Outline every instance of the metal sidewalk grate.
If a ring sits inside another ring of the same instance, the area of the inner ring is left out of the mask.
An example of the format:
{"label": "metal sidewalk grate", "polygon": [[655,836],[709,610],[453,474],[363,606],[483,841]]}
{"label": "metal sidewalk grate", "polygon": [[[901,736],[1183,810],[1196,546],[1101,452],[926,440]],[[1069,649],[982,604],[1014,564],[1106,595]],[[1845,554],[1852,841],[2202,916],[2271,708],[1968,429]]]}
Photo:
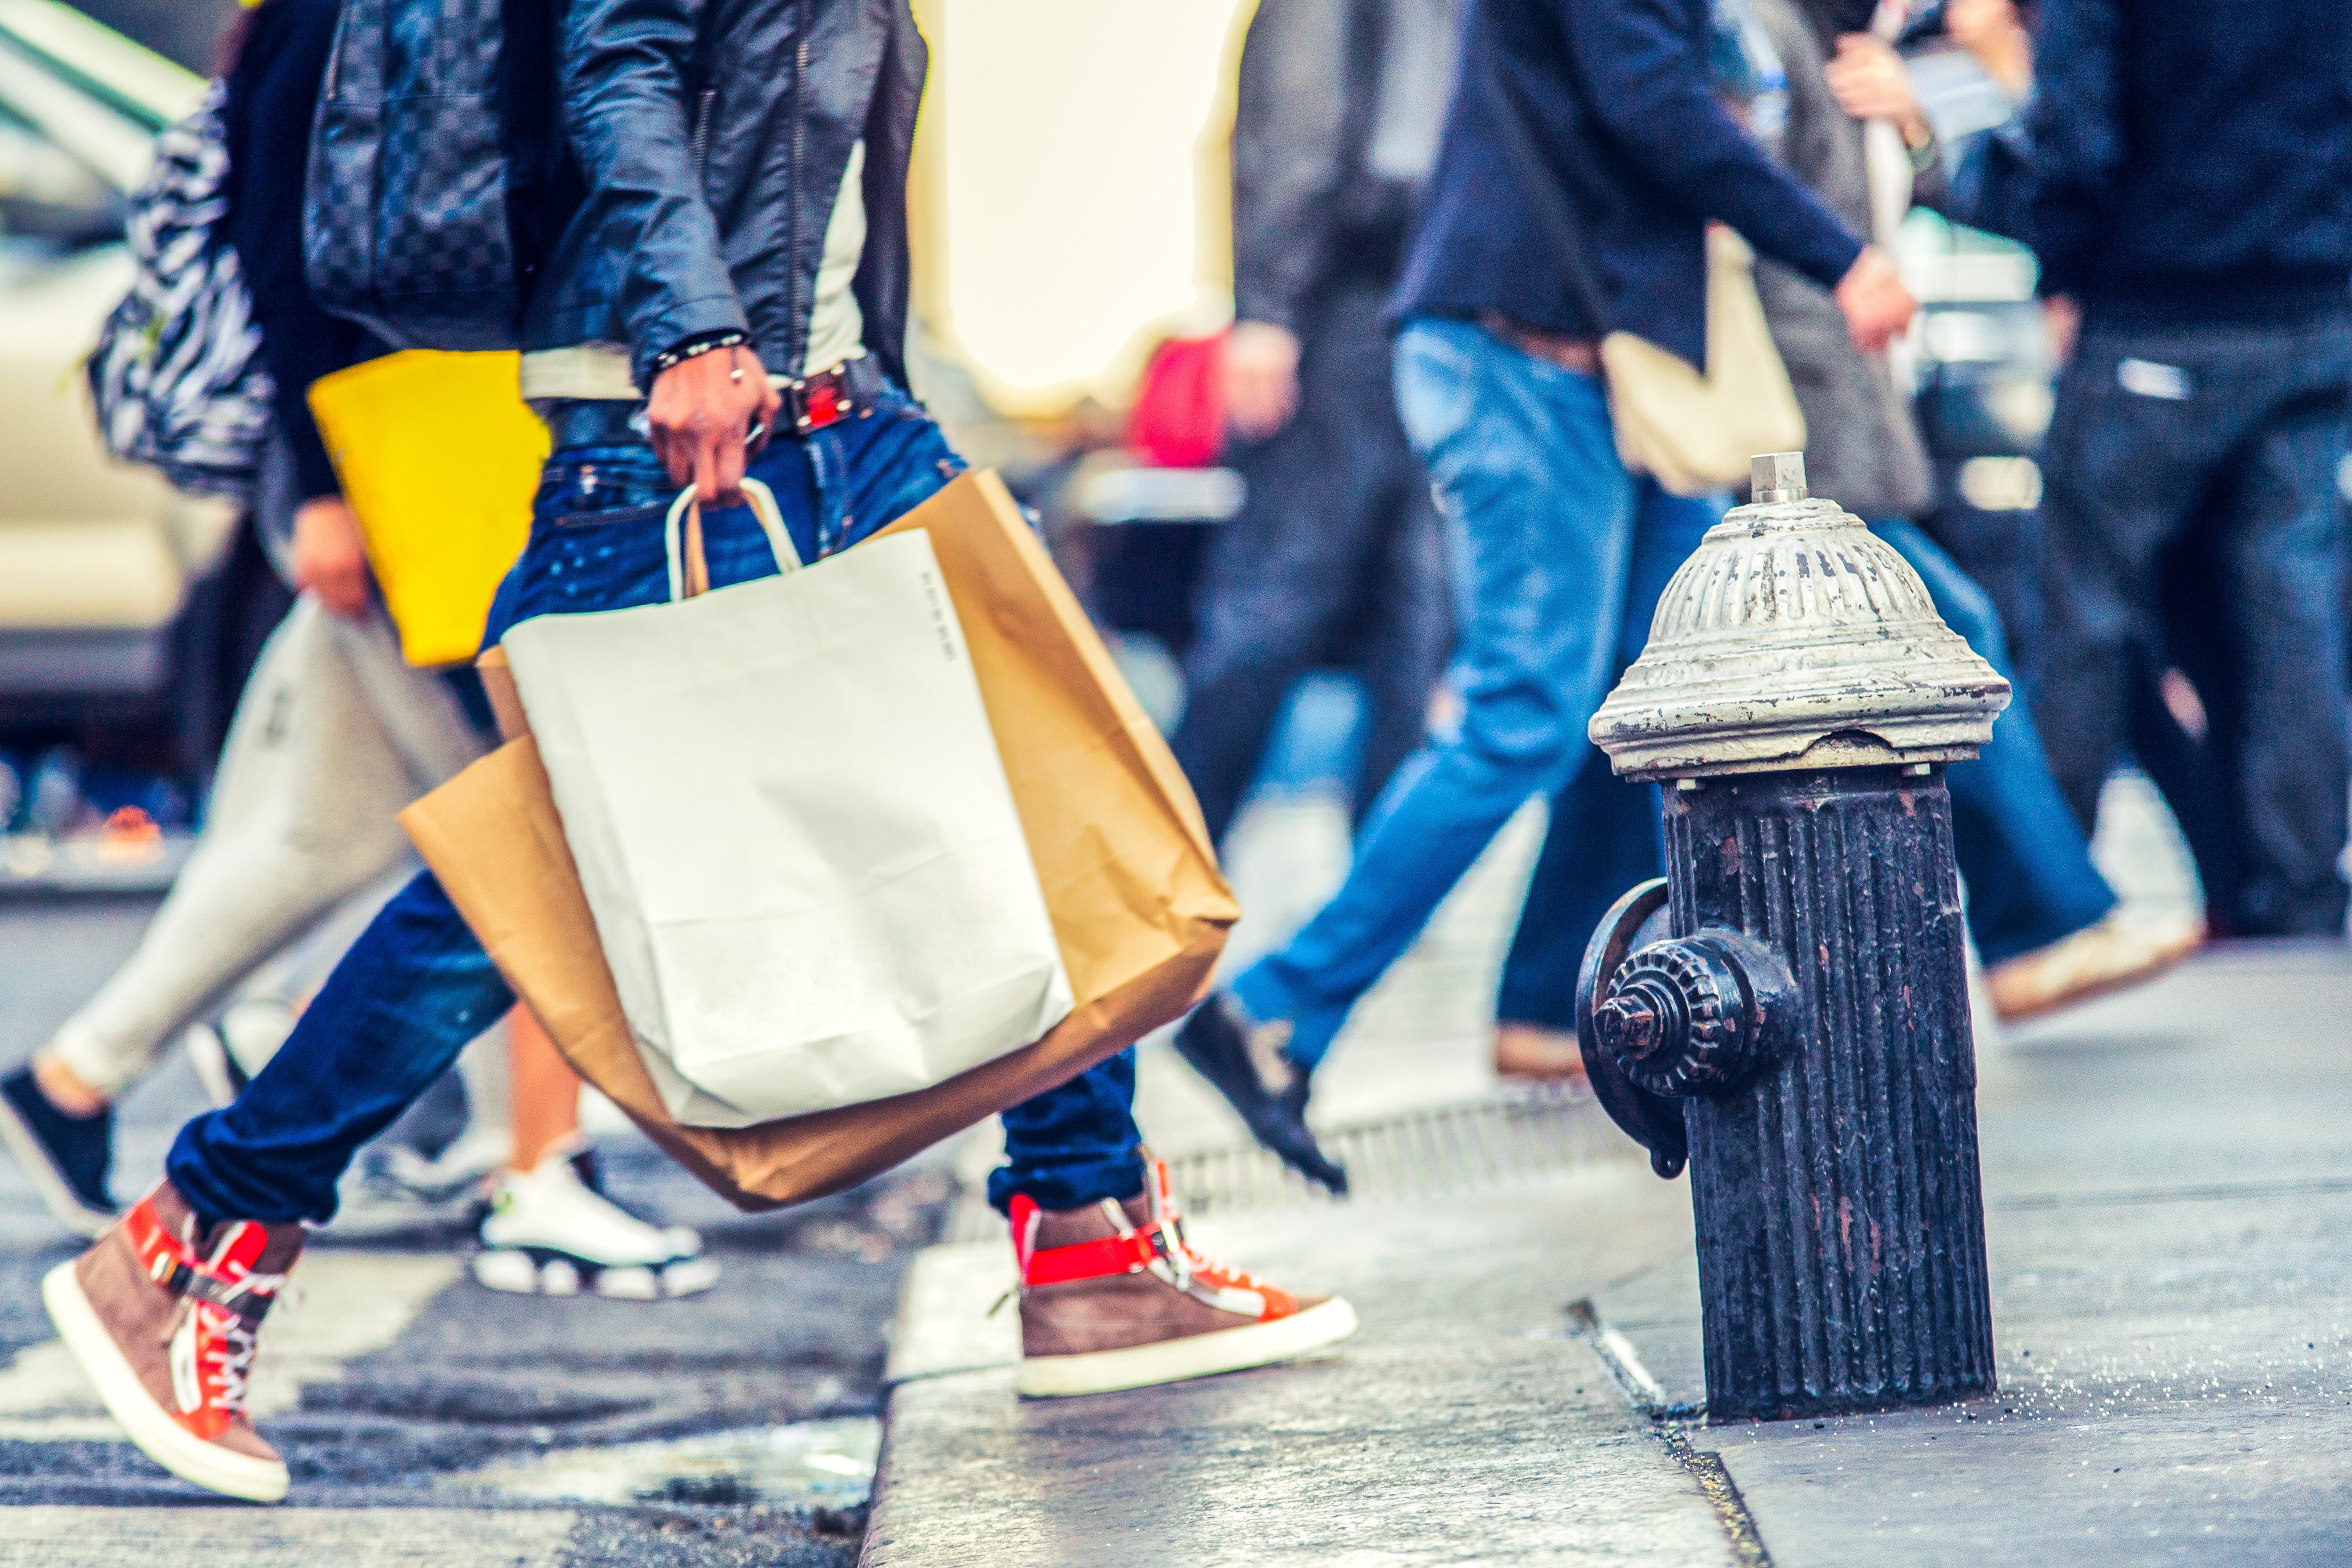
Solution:
{"label": "metal sidewalk grate", "polygon": [[[1590,1098],[1554,1092],[1490,1098],[1423,1110],[1322,1132],[1324,1149],[1348,1168],[1352,1197],[1364,1201],[1434,1197],[1501,1186],[1606,1158],[1629,1156],[1634,1147]],[[1188,1214],[1202,1216],[1338,1202],[1255,1144],[1201,1151],[1170,1159],[1175,1185]]]}
{"label": "metal sidewalk grate", "polygon": [[[1348,1167],[1353,1198],[1363,1201],[1434,1197],[1498,1186],[1603,1160],[1638,1158],[1639,1151],[1588,1095],[1540,1090],[1440,1106],[1321,1132],[1324,1149]],[[1170,1156],[1175,1186],[1188,1217],[1320,1205],[1339,1202],[1253,1142]],[[1003,1222],[973,1193],[957,1204],[942,1240],[955,1242],[1000,1239]]]}

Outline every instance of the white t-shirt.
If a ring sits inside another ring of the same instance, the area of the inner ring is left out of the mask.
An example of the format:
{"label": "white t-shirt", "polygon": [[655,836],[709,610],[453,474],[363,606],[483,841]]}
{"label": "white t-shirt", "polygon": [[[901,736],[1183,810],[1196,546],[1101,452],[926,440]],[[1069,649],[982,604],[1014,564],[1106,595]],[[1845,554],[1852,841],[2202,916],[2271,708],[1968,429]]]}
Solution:
{"label": "white t-shirt", "polygon": [[866,236],[866,217],[862,198],[862,174],[866,151],[862,140],[854,146],[827,225],[816,282],[805,357],[799,372],[804,376],[825,370],[862,353],[862,312],[852,287]]}

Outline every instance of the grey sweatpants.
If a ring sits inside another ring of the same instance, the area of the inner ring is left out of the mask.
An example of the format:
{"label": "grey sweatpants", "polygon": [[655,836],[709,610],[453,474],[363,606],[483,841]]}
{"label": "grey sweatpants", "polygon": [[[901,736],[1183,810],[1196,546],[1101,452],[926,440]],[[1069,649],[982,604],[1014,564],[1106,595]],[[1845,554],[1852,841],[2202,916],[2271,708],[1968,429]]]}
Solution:
{"label": "grey sweatpants", "polygon": [[63,1063],[87,1085],[113,1096],[133,1083],[188,1026],[214,1009],[257,967],[400,862],[407,848],[395,814],[482,755],[483,741],[442,679],[404,663],[394,631],[379,612],[359,623],[335,617],[305,593],[267,643],[233,720],[201,840],[127,964],[58,1032],[53,1044]]}

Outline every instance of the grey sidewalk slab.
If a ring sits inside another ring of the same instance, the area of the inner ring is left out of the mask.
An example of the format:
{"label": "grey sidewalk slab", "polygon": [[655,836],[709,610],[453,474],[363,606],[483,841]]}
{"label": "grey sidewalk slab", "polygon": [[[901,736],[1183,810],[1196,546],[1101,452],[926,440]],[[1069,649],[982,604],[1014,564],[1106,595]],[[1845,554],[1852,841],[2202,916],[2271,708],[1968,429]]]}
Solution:
{"label": "grey sidewalk slab", "polygon": [[[863,1562],[871,1568],[1139,1563],[1375,1565],[1468,1563],[1703,1565],[1731,1562],[1727,1535],[1698,1484],[1626,1401],[1586,1342],[1571,1334],[1567,1303],[1680,1246],[1688,1214],[1681,1189],[1656,1183],[1629,1162],[1464,1197],[1242,1215],[1201,1222],[1195,1235],[1212,1253],[1299,1289],[1339,1291],[1358,1306],[1362,1333],[1319,1360],[1160,1389],[1056,1402],[1019,1402],[1010,1391],[1013,1314],[982,1315],[1011,1276],[1003,1243],[956,1249],[917,1273],[907,1323],[949,1322],[918,1343],[902,1338],[881,1477]],[[994,1359],[991,1370],[931,1372]]]}
{"label": "grey sidewalk slab", "polygon": [[[984,1315],[1011,1278],[1002,1241],[936,1251],[918,1260],[894,1356],[896,1389],[867,1564],[1611,1563],[1731,1562],[1723,1523],[1662,1437],[1718,1460],[1738,1490],[1732,1518],[1778,1568],[1966,1563],[2352,1563],[2352,955],[2336,946],[2279,944],[2221,950],[2156,985],[2011,1033],[1985,1050],[1979,1098],[2001,1393],[1961,1406],[1824,1421],[1710,1427],[1691,1418],[1704,1388],[1686,1187],[1612,1162],[1542,1182],[1460,1197],[1221,1215],[1196,1227],[1218,1251],[1302,1288],[1339,1288],[1358,1305],[1363,1333],[1319,1363],[1093,1400],[1023,1405],[1009,1393],[1013,1314]],[[1655,1391],[1652,1406],[1685,1413],[1652,1423],[1608,1380],[1566,1310],[1582,1297]]]}
{"label": "grey sidewalk slab", "polygon": [[[2023,1030],[1986,1057],[1980,1103],[2000,1394],[1956,1408],[1812,1422],[1700,1427],[1691,1440],[1724,1460],[1775,1563],[1790,1568],[1853,1563],[2326,1563],[2352,1561],[2352,956],[2333,946],[2274,945],[2218,953],[2144,990]],[[1675,1403],[1703,1401],[1695,1262],[1686,1256],[1602,1293],[1595,1302]]]}

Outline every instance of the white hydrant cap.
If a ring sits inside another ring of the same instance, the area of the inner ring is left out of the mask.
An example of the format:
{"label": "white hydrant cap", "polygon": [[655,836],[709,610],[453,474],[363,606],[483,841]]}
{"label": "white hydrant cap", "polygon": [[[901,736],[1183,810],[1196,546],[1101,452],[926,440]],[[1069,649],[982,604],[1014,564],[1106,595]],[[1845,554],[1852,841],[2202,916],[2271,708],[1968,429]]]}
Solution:
{"label": "white hydrant cap", "polygon": [[1754,458],[1755,503],[1732,509],[1679,570],[1659,601],[1645,650],[1592,718],[1588,732],[1621,776],[1640,779],[1947,761],[1971,758],[1990,740],[1992,722],[2010,701],[2010,685],[1940,620],[1919,577],[1895,550],[1833,502],[1807,496],[1801,454],[1774,454]]}

